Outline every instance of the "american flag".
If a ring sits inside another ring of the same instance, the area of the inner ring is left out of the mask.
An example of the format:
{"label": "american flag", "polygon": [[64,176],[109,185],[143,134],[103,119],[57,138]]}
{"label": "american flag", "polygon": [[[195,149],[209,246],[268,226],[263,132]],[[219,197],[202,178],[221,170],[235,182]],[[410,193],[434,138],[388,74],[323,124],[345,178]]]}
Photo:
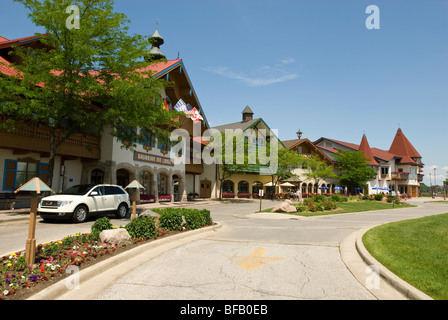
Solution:
{"label": "american flag", "polygon": [[174,107],[175,110],[178,111],[185,111],[183,112],[187,111],[187,107],[185,103],[181,98]]}

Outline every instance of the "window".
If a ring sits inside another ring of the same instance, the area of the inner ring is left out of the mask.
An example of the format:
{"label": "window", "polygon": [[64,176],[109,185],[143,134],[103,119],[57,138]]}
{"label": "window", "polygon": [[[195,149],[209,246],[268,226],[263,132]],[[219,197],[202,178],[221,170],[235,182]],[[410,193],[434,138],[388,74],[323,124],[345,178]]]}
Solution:
{"label": "window", "polygon": [[259,192],[259,190],[263,190],[263,185],[262,183],[257,181],[258,182],[254,182],[252,186],[252,191],[253,193],[258,194]]}
{"label": "window", "polygon": [[152,193],[152,186],[153,176],[150,172],[144,171],[140,174],[140,182],[143,186],[146,189],[142,190],[142,194],[151,195]]}
{"label": "window", "polygon": [[223,188],[222,192],[225,193],[234,193],[234,183],[232,181],[228,180],[227,180],[223,182]]}
{"label": "window", "polygon": [[297,149],[297,153],[300,154],[302,154],[302,147],[298,147]]}
{"label": "window", "polygon": [[240,181],[238,184],[238,193],[249,193],[249,183],[246,181]]}
{"label": "window", "polygon": [[104,180],[104,173],[103,171],[99,169],[96,169],[91,172],[91,183],[95,185],[100,184],[102,184]]}
{"label": "window", "polygon": [[125,190],[124,192],[122,189],[115,186],[104,186],[106,195],[112,195],[121,194],[125,194]]}
{"label": "window", "polygon": [[168,193],[168,177],[166,174],[162,173],[161,172],[158,176],[158,190],[160,195],[167,195]]}
{"label": "window", "polygon": [[12,191],[16,189],[24,184],[34,177],[38,177],[42,179],[45,183],[48,183],[49,173],[49,165],[45,163],[41,163],[37,160],[30,159],[23,160],[5,160],[4,178],[3,185],[3,190]]}
{"label": "window", "polygon": [[381,174],[384,175],[388,175],[389,172],[389,168],[387,167],[382,167],[381,170]]}

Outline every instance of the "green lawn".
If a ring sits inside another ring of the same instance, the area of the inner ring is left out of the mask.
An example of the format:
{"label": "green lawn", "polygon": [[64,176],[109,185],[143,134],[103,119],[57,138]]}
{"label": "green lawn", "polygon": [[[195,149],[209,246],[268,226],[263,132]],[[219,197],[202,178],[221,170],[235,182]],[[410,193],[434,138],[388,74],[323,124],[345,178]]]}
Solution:
{"label": "green lawn", "polygon": [[433,298],[439,300],[444,300],[448,299],[448,213],[445,214],[391,223],[379,226],[368,231],[363,238],[363,242],[367,250],[383,265],[402,279]]}
{"label": "green lawn", "polygon": [[[304,216],[316,216],[336,214],[347,213],[368,211],[377,210],[391,209],[396,208],[394,209],[409,207],[416,207],[412,205],[394,205],[389,203],[385,203],[377,201],[357,201],[355,202],[337,202],[338,209],[333,211],[304,212],[288,213],[289,214]],[[268,208],[260,212],[270,212],[274,208]]]}

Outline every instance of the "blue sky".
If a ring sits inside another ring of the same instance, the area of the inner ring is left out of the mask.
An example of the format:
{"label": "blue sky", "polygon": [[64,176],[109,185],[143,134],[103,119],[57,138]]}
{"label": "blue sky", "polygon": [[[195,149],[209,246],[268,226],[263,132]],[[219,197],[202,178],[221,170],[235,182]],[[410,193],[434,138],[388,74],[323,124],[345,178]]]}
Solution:
{"label": "blue sky", "polygon": [[[211,126],[240,121],[242,109],[247,105],[273,129],[278,129],[281,140],[295,139],[298,128],[312,141],[325,137],[359,144],[364,132],[371,146],[388,150],[399,126],[422,156],[425,164],[425,183],[429,185],[429,174],[435,166],[438,185],[448,172],[448,60],[448,0],[395,0],[391,1],[371,0],[321,0],[309,1],[287,0],[196,0],[180,1],[116,0],[116,10],[125,13],[131,21],[130,32],[146,35],[152,35],[159,18],[159,32],[166,40],[161,49],[170,59],[182,58],[199,99]],[[8,0],[3,0],[0,16],[0,35],[10,39],[28,36],[40,31],[27,18],[22,5]],[[367,30],[365,23],[370,14],[365,13],[368,5],[377,5],[380,11],[380,30]]]}

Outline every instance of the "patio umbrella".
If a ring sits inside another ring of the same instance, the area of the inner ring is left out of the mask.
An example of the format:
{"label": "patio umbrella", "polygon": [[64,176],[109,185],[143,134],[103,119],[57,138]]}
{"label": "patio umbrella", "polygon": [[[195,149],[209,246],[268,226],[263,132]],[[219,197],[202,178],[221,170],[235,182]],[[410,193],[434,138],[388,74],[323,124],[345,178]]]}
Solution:
{"label": "patio umbrella", "polygon": [[319,187],[319,189],[330,189],[327,187]]}
{"label": "patio umbrella", "polygon": [[264,186],[270,186],[268,187],[273,186],[275,185],[271,182],[267,182],[269,183],[264,184]]}
{"label": "patio umbrella", "polygon": [[341,187],[335,187],[334,190],[343,190],[343,188]]}
{"label": "patio umbrella", "polygon": [[295,186],[295,185],[288,182],[282,184],[279,186],[286,187],[291,187]]}

